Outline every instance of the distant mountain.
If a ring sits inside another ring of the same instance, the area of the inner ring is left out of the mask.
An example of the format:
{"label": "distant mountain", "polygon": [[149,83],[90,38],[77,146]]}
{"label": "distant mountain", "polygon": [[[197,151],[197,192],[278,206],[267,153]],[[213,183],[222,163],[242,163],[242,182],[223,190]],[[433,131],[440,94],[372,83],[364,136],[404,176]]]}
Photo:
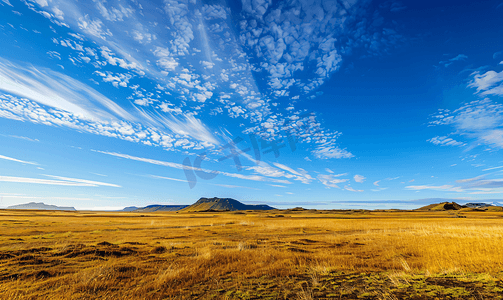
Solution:
{"label": "distant mountain", "polygon": [[470,208],[483,208],[492,206],[496,206],[494,204],[490,203],[467,203],[463,205]]}
{"label": "distant mountain", "polygon": [[231,198],[219,198],[215,197],[213,198],[201,198],[195,203],[183,209],[183,211],[188,212],[193,212],[216,211],[226,211],[249,210],[271,210],[276,208],[266,205],[247,205],[240,202]]}
{"label": "distant mountain", "polygon": [[120,211],[122,211],[129,212],[134,211],[140,208],[136,207],[137,206],[129,206],[131,207],[126,207]]}
{"label": "distant mountain", "polygon": [[16,205],[10,206],[6,209],[19,209],[40,210],[57,210],[72,211],[77,210],[73,207],[61,207],[53,205],[48,205],[41,202],[40,203],[30,202],[31,203]]}
{"label": "distant mountain", "polygon": [[136,212],[152,212],[171,211],[179,211],[189,206],[187,205],[150,205],[143,208],[136,208],[138,209],[132,211]]}

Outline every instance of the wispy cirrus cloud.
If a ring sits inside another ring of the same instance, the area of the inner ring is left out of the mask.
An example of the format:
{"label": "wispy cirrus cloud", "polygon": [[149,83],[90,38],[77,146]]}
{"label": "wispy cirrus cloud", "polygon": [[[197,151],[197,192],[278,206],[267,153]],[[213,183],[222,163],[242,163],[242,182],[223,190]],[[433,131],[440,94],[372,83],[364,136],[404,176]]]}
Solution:
{"label": "wispy cirrus cloud", "polygon": [[330,188],[340,188],[338,184],[344,183],[349,181],[349,179],[339,179],[338,177],[347,175],[347,173],[343,174],[333,174],[327,175],[321,174],[317,176],[317,178],[325,187]]}
{"label": "wispy cirrus cloud", "polygon": [[15,64],[7,60],[0,58],[0,91],[4,91],[18,96],[28,98],[41,104],[60,109],[91,120],[101,120],[122,119],[133,121],[136,119],[124,109],[89,86],[66,75],[44,68],[37,68],[33,66],[25,67]]}
{"label": "wispy cirrus cloud", "polygon": [[463,54],[460,54],[456,56],[445,61],[440,61],[439,64],[444,66],[446,68],[453,64],[454,62],[459,61],[463,61],[469,58],[467,56]]}
{"label": "wispy cirrus cloud", "polygon": [[10,0],[2,0],[2,2],[12,7],[13,5],[8,1]]}
{"label": "wispy cirrus cloud", "polygon": [[[92,150],[92,151],[121,158],[133,160],[151,164],[163,166],[177,169],[181,170],[186,169],[196,171],[200,171],[208,173],[215,172],[214,170],[210,170],[196,167],[183,165],[183,164],[146,158],[113,152],[102,151],[96,150]],[[272,182],[286,184],[291,184],[291,182],[287,180],[273,178],[276,177],[281,177],[277,174],[273,173],[262,172],[261,175],[233,173],[220,171],[217,173],[224,176],[246,180],[257,181]]]}
{"label": "wispy cirrus cloud", "polygon": [[481,170],[483,171],[487,171],[497,169],[503,168],[503,166],[497,166],[499,167],[494,167]]}
{"label": "wispy cirrus cloud", "polygon": [[0,154],[0,159],[1,159],[17,162],[25,164],[36,165],[38,165],[38,163],[25,161],[9,157],[1,155]]}
{"label": "wispy cirrus cloud", "polygon": [[344,188],[345,190],[353,192],[362,192],[365,190],[357,190],[348,185],[345,185]]}
{"label": "wispy cirrus cloud", "polygon": [[121,187],[121,186],[114,184],[107,183],[95,181],[88,180],[82,179],[71,178],[59,176],[49,175],[44,175],[46,176],[58,180],[70,182],[74,182],[78,183],[87,184],[90,186],[100,186],[117,187]]}
{"label": "wispy cirrus cloud", "polygon": [[138,122],[130,122],[117,120],[101,121],[93,121],[80,115],[61,110],[46,107],[25,98],[19,98],[12,95],[0,93],[0,117],[6,118],[14,120],[25,121],[52,126],[65,127],[83,132],[115,138],[143,144],[151,146],[160,146],[167,150],[182,149],[202,149],[205,147],[209,149],[216,147],[212,142],[218,142],[202,123],[197,119],[191,116],[185,116],[185,122],[179,120],[173,122],[174,118],[169,119],[164,116],[159,123],[151,117],[152,123],[146,116],[141,115],[143,122],[148,124],[155,123],[158,127],[146,125]]}
{"label": "wispy cirrus cloud", "polygon": [[97,187],[102,186],[117,187],[121,187],[121,186],[114,184],[100,182],[81,179],[62,177],[49,175],[45,175],[47,176],[56,179],[56,180],[43,179],[37,178],[16,177],[10,176],[0,176],[0,181],[3,182],[19,183],[32,184],[55,185],[64,186],[87,187]]}
{"label": "wispy cirrus cloud", "polygon": [[476,177],[464,179],[456,180],[456,185],[449,184],[447,185],[422,185],[406,186],[405,189],[418,191],[423,190],[434,190],[438,191],[451,192],[473,194],[496,194],[503,193],[503,179],[499,178],[491,179],[486,179],[486,175],[481,175]]}

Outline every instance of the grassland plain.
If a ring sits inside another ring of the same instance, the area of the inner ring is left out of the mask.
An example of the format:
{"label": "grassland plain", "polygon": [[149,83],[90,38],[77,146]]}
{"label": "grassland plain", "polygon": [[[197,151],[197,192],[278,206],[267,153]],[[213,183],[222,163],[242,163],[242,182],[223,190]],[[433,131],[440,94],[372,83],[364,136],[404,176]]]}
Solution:
{"label": "grassland plain", "polygon": [[462,212],[462,218],[450,212],[374,211],[257,211],[210,213],[129,213],[30,211],[0,210],[0,299],[436,299],[503,299],[503,212]]}

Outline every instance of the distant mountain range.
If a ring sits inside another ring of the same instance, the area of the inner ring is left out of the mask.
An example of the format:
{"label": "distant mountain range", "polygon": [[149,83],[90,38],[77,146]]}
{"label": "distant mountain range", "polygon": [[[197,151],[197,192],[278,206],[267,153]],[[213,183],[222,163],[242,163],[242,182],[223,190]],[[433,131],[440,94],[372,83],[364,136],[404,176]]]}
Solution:
{"label": "distant mountain range", "polygon": [[444,202],[440,203],[436,203],[424,206],[415,210],[420,211],[436,211],[459,210],[482,210],[499,211],[503,211],[503,207],[494,205],[490,203],[468,203],[461,205],[455,202]]}
{"label": "distant mountain range", "polygon": [[[191,212],[233,211],[244,210],[271,210],[276,208],[266,205],[248,205],[231,198],[217,198],[219,197],[207,198],[202,197],[192,205],[151,205],[144,207],[129,206],[120,211],[127,212],[166,212],[170,211]],[[503,211],[503,207],[494,205],[493,203],[475,202],[471,203],[459,204],[453,201],[445,201],[443,202],[430,204],[417,209],[417,211],[435,211],[458,210],[470,210]],[[48,205],[41,202],[39,203],[31,202],[25,204],[15,205],[7,207],[7,209],[49,210],[70,211],[75,211],[75,207],[63,207],[52,205]]]}
{"label": "distant mountain range", "polygon": [[31,202],[26,204],[15,205],[7,207],[7,209],[18,209],[39,210],[55,210],[72,211],[77,210],[73,207],[63,207],[52,205],[48,205],[41,202],[39,203]]}

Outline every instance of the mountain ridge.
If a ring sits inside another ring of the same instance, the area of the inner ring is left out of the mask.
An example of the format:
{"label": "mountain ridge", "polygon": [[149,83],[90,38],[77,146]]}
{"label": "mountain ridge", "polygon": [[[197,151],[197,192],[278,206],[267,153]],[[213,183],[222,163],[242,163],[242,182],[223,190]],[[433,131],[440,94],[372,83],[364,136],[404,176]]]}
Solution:
{"label": "mountain ridge", "polygon": [[142,208],[138,208],[134,210],[131,211],[135,212],[152,212],[171,211],[178,211],[183,209],[189,206],[190,205],[163,205],[153,204],[155,205],[150,205]]}
{"label": "mountain ridge", "polygon": [[49,205],[42,202],[37,203],[35,202],[30,202],[28,203],[16,205],[8,206],[7,209],[24,209],[31,210],[29,209],[36,210],[56,210],[71,211],[75,211],[77,210],[73,207],[62,207],[54,205]]}

